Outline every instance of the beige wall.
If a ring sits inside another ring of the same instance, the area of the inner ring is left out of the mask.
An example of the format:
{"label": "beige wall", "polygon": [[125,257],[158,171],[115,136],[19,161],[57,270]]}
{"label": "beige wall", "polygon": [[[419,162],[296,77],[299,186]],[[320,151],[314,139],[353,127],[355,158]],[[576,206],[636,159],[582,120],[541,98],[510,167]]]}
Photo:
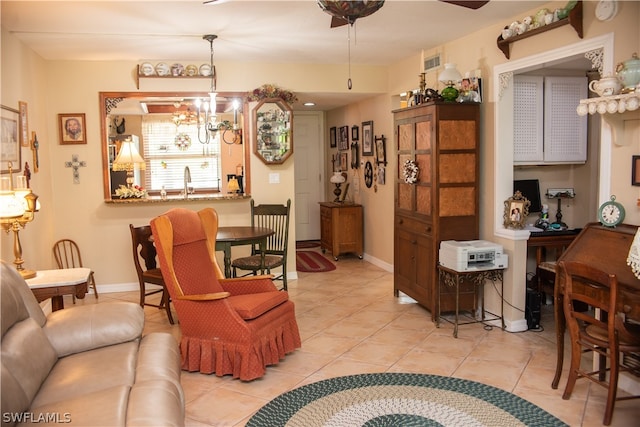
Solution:
{"label": "beige wall", "polygon": [[[27,266],[40,269],[53,268],[50,246],[57,238],[68,237],[76,239],[82,248],[85,263],[94,269],[99,286],[133,283],[135,279],[131,264],[128,224],[143,224],[173,205],[114,206],[103,203],[98,98],[99,91],[135,91],[135,62],[84,62],[44,61],[3,29],[2,36],[2,104],[17,107],[18,99],[29,102],[29,129],[37,131],[41,145],[41,170],[33,175],[32,186],[41,197],[43,209],[21,235]],[[353,91],[380,94],[367,100],[327,113],[325,133],[332,126],[355,125],[373,119],[375,134],[387,136],[387,184],[377,186],[377,191],[365,187],[361,167],[357,172],[349,171],[350,192],[355,202],[364,204],[365,217],[365,257],[386,268],[393,269],[393,179],[397,172],[394,160],[392,110],[399,107],[397,94],[418,86],[421,57],[441,52],[445,62],[455,62],[461,71],[481,69],[484,86],[484,102],[481,108],[482,125],[481,144],[481,237],[493,240],[495,144],[492,68],[508,61],[494,43],[503,25],[495,25],[450,43],[420,52],[390,67],[352,67]],[[344,67],[331,65],[265,64],[255,67],[249,64],[217,63],[219,91],[244,91],[271,82],[294,91],[317,92],[346,91]],[[640,17],[640,2],[621,2],[619,14],[612,22],[602,23],[593,19],[596,2],[585,2],[584,20],[585,38],[615,32],[615,62],[625,60],[635,51],[640,51],[640,35],[637,24]],[[285,196],[294,199],[295,156],[283,165],[267,167],[251,154],[252,194],[259,203],[280,200]],[[640,224],[640,212],[635,204],[640,192],[629,184],[631,155],[640,152],[640,142],[629,147],[613,147],[611,190],[627,208],[627,223]],[[572,28],[565,26],[540,35],[516,42],[511,49],[512,59],[517,59],[580,40]],[[76,146],[58,145],[57,113],[86,113],[88,144]],[[219,211],[222,225],[248,223],[248,200],[215,202],[213,206]],[[141,91],[203,90],[198,82],[171,81],[171,88],[166,82],[149,79],[141,82]],[[80,170],[80,184],[73,184],[71,171],[63,165],[76,153],[88,164]],[[4,236],[0,242],[2,259],[13,260],[11,238]],[[280,184],[268,184],[269,173],[280,173]],[[435,72],[427,75],[428,87],[437,87]],[[331,151],[327,149],[325,171],[329,176]],[[187,207],[195,209],[208,205],[203,202],[190,202]],[[549,3],[549,9],[565,6],[563,1]],[[23,161],[32,157],[29,149],[23,148]],[[326,197],[331,197],[331,185],[326,182]],[[511,256],[519,256],[520,249],[510,252]],[[359,180],[359,192],[354,187],[355,179]]]}

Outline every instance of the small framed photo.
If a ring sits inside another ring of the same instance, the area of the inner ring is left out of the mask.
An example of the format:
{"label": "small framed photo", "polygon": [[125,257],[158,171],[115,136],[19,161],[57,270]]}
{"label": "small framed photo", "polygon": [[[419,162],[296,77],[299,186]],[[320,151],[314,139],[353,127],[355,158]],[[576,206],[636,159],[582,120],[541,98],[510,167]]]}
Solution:
{"label": "small framed photo", "polygon": [[83,144],[87,144],[86,137],[85,113],[75,113],[73,114],[58,114],[59,127],[60,143],[62,145]]}
{"label": "small framed photo", "polygon": [[387,162],[386,157],[386,137],[383,135],[379,137],[375,137],[376,162],[379,166],[380,164],[386,166]]}
{"label": "small framed photo", "polygon": [[19,121],[20,144],[24,147],[28,147],[30,142],[29,140],[28,119],[28,107],[27,103],[23,101],[19,101],[19,115],[20,123]]}
{"label": "small framed photo", "polygon": [[2,105],[0,109],[0,173],[8,173],[10,167],[13,172],[19,172],[21,169],[21,151],[19,139],[19,110]]}
{"label": "small framed photo", "polygon": [[516,191],[515,194],[504,202],[504,215],[503,219],[505,228],[514,229],[523,229],[525,226],[525,222],[529,213],[530,201],[525,197],[524,197],[520,191]]}
{"label": "small framed photo", "polygon": [[349,130],[348,126],[343,126],[341,127],[340,128],[339,139],[339,143],[338,148],[340,151],[349,149],[349,136],[348,134]]}
{"label": "small framed photo", "polygon": [[458,102],[475,102],[479,103],[482,102],[482,83],[480,78],[474,77],[464,77],[459,83],[459,95],[457,99]]}
{"label": "small framed photo", "polygon": [[337,146],[337,128],[335,127],[331,127],[330,130],[330,148],[336,148]]}
{"label": "small framed photo", "polygon": [[362,141],[362,156],[373,156],[373,137],[374,139],[373,132],[373,121],[362,122],[362,132],[363,136]]}
{"label": "small framed photo", "polygon": [[356,125],[355,125],[351,127],[351,137],[352,141],[358,141],[359,139],[359,127]]}
{"label": "small framed photo", "polygon": [[632,157],[632,175],[631,184],[634,186],[640,186],[640,155],[635,155],[633,156]]}
{"label": "small framed photo", "polygon": [[344,172],[348,171],[348,152],[343,152],[341,153],[340,154],[340,169],[343,173]]}
{"label": "small framed photo", "polygon": [[269,162],[273,161],[273,155],[271,151],[269,150],[263,150],[259,151],[261,156],[262,156],[265,161]]}

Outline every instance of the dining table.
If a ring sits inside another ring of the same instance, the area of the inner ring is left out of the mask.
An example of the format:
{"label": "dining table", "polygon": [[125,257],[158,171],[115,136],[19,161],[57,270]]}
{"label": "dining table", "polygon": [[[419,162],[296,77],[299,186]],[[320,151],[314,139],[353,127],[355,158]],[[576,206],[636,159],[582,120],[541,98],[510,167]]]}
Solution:
{"label": "dining table", "polygon": [[273,230],[265,227],[245,226],[226,226],[218,228],[215,247],[216,251],[224,251],[224,273],[226,278],[232,277],[231,266],[231,249],[233,246],[248,245],[253,245],[258,244],[259,250],[263,259],[262,260],[264,266],[264,256],[268,237],[274,234]]}

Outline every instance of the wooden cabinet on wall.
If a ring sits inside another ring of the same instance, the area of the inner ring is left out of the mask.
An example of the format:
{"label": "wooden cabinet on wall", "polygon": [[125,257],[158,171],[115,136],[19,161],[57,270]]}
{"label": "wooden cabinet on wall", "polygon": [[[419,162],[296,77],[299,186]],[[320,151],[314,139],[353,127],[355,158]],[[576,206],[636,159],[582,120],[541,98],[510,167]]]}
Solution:
{"label": "wooden cabinet on wall", "polygon": [[346,253],[353,253],[362,258],[363,254],[363,211],[361,205],[330,202],[320,202],[321,232],[321,246],[323,254],[327,250],[331,252],[336,261],[339,255]]}
{"label": "wooden cabinet on wall", "polygon": [[[394,257],[394,294],[405,293],[430,311],[434,320],[438,312],[438,278],[437,267],[440,242],[444,240],[474,240],[479,238],[479,103],[456,103],[430,102],[417,106],[394,111],[394,132],[397,156],[397,174],[395,180]],[[460,310],[472,309],[474,301],[473,287],[460,286]],[[407,160],[415,161],[419,170],[417,182],[410,184],[405,182],[403,168]],[[442,312],[455,311],[455,295],[449,289],[443,289],[442,302]]]}

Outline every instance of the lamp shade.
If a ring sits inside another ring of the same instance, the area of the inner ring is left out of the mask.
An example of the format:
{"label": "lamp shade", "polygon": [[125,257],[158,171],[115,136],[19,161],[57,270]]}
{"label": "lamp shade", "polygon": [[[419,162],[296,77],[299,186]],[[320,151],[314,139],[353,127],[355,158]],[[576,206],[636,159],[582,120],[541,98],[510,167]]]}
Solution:
{"label": "lamp shade", "polygon": [[334,172],[330,179],[330,182],[334,184],[341,184],[345,182],[346,180],[344,176],[343,176],[341,172]]}
{"label": "lamp shade", "polygon": [[136,165],[141,169],[146,169],[145,161],[139,153],[133,141],[128,137],[122,144],[119,152],[113,163],[113,171],[132,171]]}
{"label": "lamp shade", "polygon": [[228,182],[227,186],[229,192],[237,192],[240,190],[238,180],[235,178],[231,178]]}
{"label": "lamp shade", "polygon": [[446,85],[451,85],[455,84],[462,79],[462,75],[456,68],[456,64],[450,63],[444,63],[444,70],[439,74],[438,79],[440,82]]}

